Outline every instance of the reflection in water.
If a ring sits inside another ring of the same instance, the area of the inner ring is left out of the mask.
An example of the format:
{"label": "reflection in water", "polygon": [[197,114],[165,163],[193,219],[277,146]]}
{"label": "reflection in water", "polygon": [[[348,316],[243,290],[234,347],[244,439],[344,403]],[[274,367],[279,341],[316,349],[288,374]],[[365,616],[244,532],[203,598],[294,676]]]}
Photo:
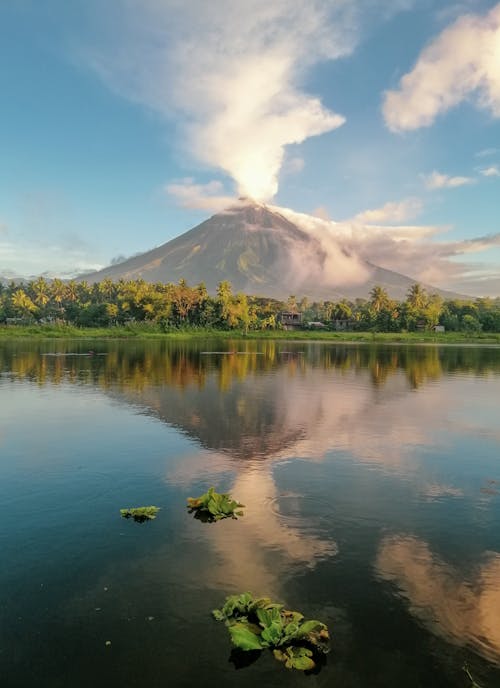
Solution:
{"label": "reflection in water", "polygon": [[381,543],[375,566],[378,576],[385,580],[393,582],[409,603],[411,613],[433,632],[458,645],[470,645],[491,661],[500,665],[500,553],[487,553],[485,561],[470,580],[464,580],[460,572],[433,554],[427,543],[415,537],[407,536],[386,537]]}
{"label": "reflection in water", "polygon": [[[207,534],[221,559],[225,578],[230,590],[251,590],[259,594],[263,594],[280,597],[282,593],[282,585],[292,564],[299,564],[312,569],[320,559],[334,555],[337,551],[337,545],[330,539],[323,539],[317,534],[304,532],[301,524],[286,523],[271,507],[278,498],[278,493],[271,469],[260,465],[249,465],[239,472],[231,488],[232,495],[247,506],[244,517],[238,521],[238,529],[235,537],[228,537],[228,531],[223,527],[206,528]],[[218,573],[214,572],[214,583],[220,578]]]}
{"label": "reflection in water", "polygon": [[[483,347],[418,347],[364,346],[340,344],[324,345],[270,341],[178,342],[160,341],[92,342],[93,356],[88,355],[89,343],[45,340],[40,342],[27,341],[22,343],[2,342],[0,346],[0,371],[6,371],[18,378],[44,383],[59,384],[63,382],[88,383],[105,389],[111,385],[118,385],[124,389],[142,390],[144,386],[165,385],[184,389],[190,386],[203,389],[208,375],[216,380],[219,391],[227,391],[234,382],[278,368],[286,368],[290,377],[300,376],[309,368],[357,373],[367,371],[373,388],[384,387],[391,378],[402,372],[408,387],[415,389],[450,374],[472,374],[480,377],[500,372],[500,358],[498,349]],[[225,350],[227,354],[205,355],[209,346],[215,352]]]}
{"label": "reflection in water", "polygon": [[[0,661],[11,661],[11,685],[63,685],[64,657],[75,658],[73,686],[92,685],[91,672],[104,672],[108,683],[153,684],[173,668],[180,685],[193,685],[202,669],[222,687],[234,684],[234,676],[221,669],[219,660],[228,647],[212,630],[207,610],[228,594],[246,589],[288,601],[299,598],[314,607],[311,616],[331,617],[335,630],[335,650],[317,685],[454,688],[459,680],[445,665],[461,668],[457,647],[467,643],[498,663],[500,554],[491,554],[472,581],[433,555],[428,545],[436,530],[456,534],[458,513],[467,527],[463,548],[473,553],[477,533],[485,539],[479,550],[497,547],[492,535],[498,522],[497,470],[500,351],[496,349],[380,347],[278,342],[54,342],[0,344],[0,387],[5,413],[0,414],[0,435],[3,439],[0,479],[11,525],[7,534],[10,557],[3,614],[5,630]],[[195,521],[186,514],[185,497],[203,492],[212,484],[246,504],[245,517],[210,525]],[[394,616],[373,580],[373,557],[381,532],[418,531],[424,538],[384,538],[377,559],[378,576],[399,586],[420,625],[404,612],[398,614],[398,638],[394,644]],[[161,515],[149,528],[125,528],[117,510],[129,503],[159,504]],[[241,686],[281,685],[283,674],[268,675],[265,662],[258,662],[239,674]],[[424,627],[451,641],[437,661],[425,641],[438,642]],[[46,683],[25,679],[38,661],[46,668]],[[112,652],[100,663],[95,659],[106,638],[113,638]],[[184,663],[186,647],[197,647],[197,666]],[[27,637],[35,623],[40,643],[38,650]],[[85,355],[91,345],[97,355]]]}
{"label": "reflection in water", "polygon": [[[350,346],[324,346],[270,342],[221,342],[211,345],[212,355],[207,355],[208,344],[160,342],[105,343],[106,351],[90,356],[74,356],[86,352],[89,345],[69,342],[45,343],[42,348],[57,347],[59,356],[47,356],[38,347],[20,353],[4,348],[4,365],[22,379],[29,379],[42,385],[65,383],[96,386],[115,399],[132,405],[182,431],[211,453],[194,455],[190,460],[168,465],[167,483],[186,486],[203,476],[237,470],[229,491],[249,507],[238,529],[238,538],[228,537],[226,528],[207,529],[207,534],[223,561],[227,579],[236,588],[241,586],[279,594],[279,582],[292,563],[313,567],[317,561],[337,553],[337,544],[314,533],[303,536],[304,518],[286,522],[272,507],[279,497],[273,473],[273,462],[296,456],[316,461],[335,448],[361,461],[408,474],[416,470],[410,459],[414,448],[446,441],[436,437],[440,431],[451,432],[453,411],[459,418],[463,395],[433,382],[450,371],[483,375],[500,372],[500,360],[497,350]],[[463,495],[461,488],[432,483],[422,490],[427,499]],[[468,419],[455,421],[454,431],[475,433],[479,427]],[[282,562],[277,572],[276,556],[269,565],[269,552],[273,552]],[[435,408],[449,408],[447,416],[436,414]],[[413,392],[427,382],[425,395]],[[464,377],[463,386],[475,379]],[[228,467],[227,459],[238,463]]]}
{"label": "reflection in water", "polygon": [[[317,459],[332,448],[343,449],[361,460],[399,468],[409,447],[429,445],[432,432],[451,429],[452,425],[469,434],[492,433],[493,423],[487,428],[480,415],[461,417],[463,394],[474,394],[473,383],[479,377],[500,373],[500,357],[497,349],[416,347],[322,346],[304,343],[295,346],[300,353],[293,355],[293,345],[286,342],[215,342],[210,346],[215,352],[225,348],[235,354],[206,356],[207,343],[134,342],[91,344],[105,356],[40,355],[48,352],[85,353],[89,343],[65,342],[23,343],[21,352],[9,343],[0,348],[0,367],[13,373],[12,380],[27,379],[42,385],[74,384],[97,387],[117,399],[140,407],[197,440],[204,448],[244,460],[279,458],[295,455]],[[458,375],[462,380],[462,394],[455,392]],[[445,417],[434,410],[447,407],[451,410]],[[446,384],[451,371],[456,376],[452,387]],[[425,395],[411,393],[425,384]],[[483,396],[489,392],[486,385],[480,390]],[[442,376],[444,384],[433,384]]]}
{"label": "reflection in water", "polygon": [[422,492],[422,496],[430,500],[435,500],[443,498],[454,497],[458,498],[464,496],[464,492],[462,489],[454,487],[449,485],[433,483],[426,485]]}

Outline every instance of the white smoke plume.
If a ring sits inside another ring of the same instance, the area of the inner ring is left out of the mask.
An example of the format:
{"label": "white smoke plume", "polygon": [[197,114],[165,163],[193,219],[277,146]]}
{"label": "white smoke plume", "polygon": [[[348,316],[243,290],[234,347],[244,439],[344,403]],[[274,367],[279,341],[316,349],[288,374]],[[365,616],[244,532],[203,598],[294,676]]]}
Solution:
{"label": "white smoke plume", "polygon": [[473,99],[480,108],[487,110],[495,117],[500,117],[500,2],[485,15],[466,14],[460,17],[423,50],[414,68],[402,78],[398,89],[386,93],[383,112],[387,126],[394,131],[411,130],[431,125],[439,114],[447,111],[465,100]]}
{"label": "white smoke plume", "polygon": [[170,118],[182,119],[184,124],[181,136],[184,146],[198,162],[224,171],[234,179],[239,195],[265,200],[274,197],[278,188],[278,177],[287,145],[300,143],[309,137],[331,131],[343,124],[345,118],[323,106],[318,98],[306,93],[303,88],[304,75],[316,63],[345,56],[353,50],[363,26],[385,18],[411,5],[412,0],[216,0],[208,3],[204,0],[116,0],[109,12],[107,29],[103,16],[100,28],[101,42],[85,49],[85,59],[114,90]]}
{"label": "white smoke plume", "polygon": [[[351,285],[363,281],[363,272],[372,264],[403,274],[425,283],[463,293],[480,295],[497,292],[499,281],[498,271],[489,274],[482,284],[478,275],[484,272],[484,266],[457,261],[459,257],[486,251],[500,246],[500,233],[464,240],[443,240],[440,236],[450,228],[441,226],[411,225],[382,226],[354,220],[338,222],[296,212],[290,209],[270,206],[272,210],[281,214],[302,229],[317,238],[328,257],[325,263],[325,272],[330,268],[332,276],[337,274],[337,262],[351,272]],[[297,263],[301,262],[298,255]]]}
{"label": "white smoke plume", "polygon": [[423,204],[420,199],[411,197],[400,201],[388,202],[379,208],[366,210],[355,216],[354,221],[368,224],[391,223],[400,223],[416,217],[422,209]]}

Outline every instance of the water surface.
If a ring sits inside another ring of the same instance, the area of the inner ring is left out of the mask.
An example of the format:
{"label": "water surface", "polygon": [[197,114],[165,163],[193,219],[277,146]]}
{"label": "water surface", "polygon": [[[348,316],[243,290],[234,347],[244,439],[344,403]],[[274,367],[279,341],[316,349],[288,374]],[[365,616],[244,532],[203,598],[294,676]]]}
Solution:
{"label": "water surface", "polygon": [[[377,688],[469,686],[463,662],[482,686],[500,686],[500,350],[493,348],[366,346],[279,342],[18,342],[0,343],[0,553],[0,685],[4,688],[191,686],[209,678],[213,686],[335,686]],[[226,595],[247,590],[270,596],[330,625],[333,648],[320,672],[310,676],[287,670],[266,653],[246,668],[234,661],[225,628],[211,619],[210,612]],[[204,525],[187,514],[184,502],[212,485],[231,492],[247,506],[244,519]],[[119,508],[148,504],[162,507],[156,521],[140,525],[120,518]]]}

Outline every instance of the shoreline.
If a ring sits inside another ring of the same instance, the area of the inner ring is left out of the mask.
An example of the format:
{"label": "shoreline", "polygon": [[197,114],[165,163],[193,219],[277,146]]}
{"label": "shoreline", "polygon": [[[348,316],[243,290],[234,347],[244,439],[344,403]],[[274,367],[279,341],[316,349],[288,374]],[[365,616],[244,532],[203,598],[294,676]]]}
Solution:
{"label": "shoreline", "polygon": [[7,341],[17,339],[77,339],[81,340],[112,339],[136,340],[143,339],[178,340],[227,339],[248,341],[255,340],[275,340],[321,342],[360,344],[381,343],[385,344],[446,345],[500,346],[500,333],[471,334],[460,332],[441,333],[427,332],[395,333],[371,332],[296,331],[277,330],[253,331],[246,333],[240,330],[193,329],[164,331],[154,327],[140,327],[120,326],[104,328],[81,328],[63,325],[58,326],[50,325],[30,326],[8,325],[0,327],[0,341]]}

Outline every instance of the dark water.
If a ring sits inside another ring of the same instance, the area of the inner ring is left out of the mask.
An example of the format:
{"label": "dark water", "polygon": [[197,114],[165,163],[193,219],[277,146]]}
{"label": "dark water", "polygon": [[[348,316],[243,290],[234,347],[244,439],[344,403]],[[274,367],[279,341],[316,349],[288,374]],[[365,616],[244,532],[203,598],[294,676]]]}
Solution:
{"label": "dark water", "polygon": [[[326,686],[379,688],[470,687],[463,663],[483,688],[500,684],[500,349],[372,347],[280,342],[208,342],[192,344],[157,342],[42,342],[0,343],[0,688],[54,688],[196,686]],[[210,612],[226,595],[247,590],[274,598],[328,624],[333,638],[326,665],[314,676],[288,671],[266,653],[247,668],[234,667],[225,628],[211,619]],[[248,505],[244,519],[204,525],[187,514],[184,502],[213,484]],[[141,525],[119,518],[119,508],[153,503],[162,509],[156,521]]]}

